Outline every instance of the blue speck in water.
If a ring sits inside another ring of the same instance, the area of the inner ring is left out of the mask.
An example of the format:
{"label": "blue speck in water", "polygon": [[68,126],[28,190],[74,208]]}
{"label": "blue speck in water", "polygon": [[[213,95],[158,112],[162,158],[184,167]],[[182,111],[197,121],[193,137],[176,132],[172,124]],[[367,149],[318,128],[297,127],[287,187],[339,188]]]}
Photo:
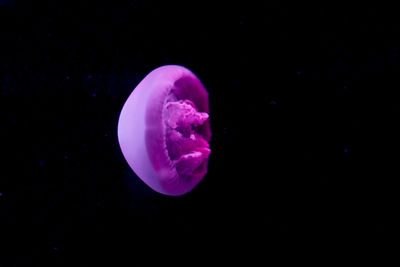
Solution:
{"label": "blue speck in water", "polygon": [[347,147],[346,149],[345,147],[344,152],[347,153],[348,151]]}

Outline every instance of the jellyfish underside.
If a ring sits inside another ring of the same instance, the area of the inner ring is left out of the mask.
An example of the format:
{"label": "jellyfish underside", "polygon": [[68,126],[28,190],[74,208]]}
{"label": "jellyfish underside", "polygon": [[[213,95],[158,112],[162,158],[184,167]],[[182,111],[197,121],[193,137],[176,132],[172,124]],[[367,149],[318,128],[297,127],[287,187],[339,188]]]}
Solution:
{"label": "jellyfish underside", "polygon": [[164,105],[163,116],[166,127],[165,133],[166,137],[166,143],[168,154],[175,167],[178,174],[181,179],[189,179],[195,174],[201,171],[205,166],[206,160],[209,156],[211,152],[209,145],[202,135],[200,125],[201,127],[209,117],[208,113],[200,112],[192,101],[186,99],[184,100],[169,101]]}

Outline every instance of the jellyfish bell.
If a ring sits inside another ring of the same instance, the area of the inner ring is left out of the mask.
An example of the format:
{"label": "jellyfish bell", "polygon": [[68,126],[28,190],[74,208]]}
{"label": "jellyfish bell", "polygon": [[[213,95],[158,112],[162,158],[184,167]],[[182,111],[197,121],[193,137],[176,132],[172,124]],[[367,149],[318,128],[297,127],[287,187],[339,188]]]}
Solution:
{"label": "jellyfish bell", "polygon": [[138,85],[133,91],[125,103],[120,114],[118,125],[118,139],[123,154],[129,165],[141,180],[154,190],[162,194],[174,196],[182,195],[192,190],[206,175],[208,167],[208,159],[211,152],[209,145],[211,138],[211,132],[209,116],[209,104],[208,93],[200,81],[191,71],[184,67],[176,65],[166,65],[158,68],[149,73]]}

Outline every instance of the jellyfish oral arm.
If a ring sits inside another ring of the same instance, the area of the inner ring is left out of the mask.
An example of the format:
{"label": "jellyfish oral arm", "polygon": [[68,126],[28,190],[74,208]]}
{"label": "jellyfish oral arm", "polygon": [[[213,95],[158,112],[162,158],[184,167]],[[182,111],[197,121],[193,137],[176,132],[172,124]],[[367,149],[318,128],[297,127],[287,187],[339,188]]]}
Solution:
{"label": "jellyfish oral arm", "polygon": [[196,131],[196,127],[203,125],[209,118],[208,114],[204,112],[198,112],[194,103],[189,100],[178,100],[180,101],[168,102],[164,107],[164,118],[166,126],[166,136],[167,148],[169,155],[181,178],[189,178],[192,176],[205,160],[207,160],[211,152],[208,142]]}

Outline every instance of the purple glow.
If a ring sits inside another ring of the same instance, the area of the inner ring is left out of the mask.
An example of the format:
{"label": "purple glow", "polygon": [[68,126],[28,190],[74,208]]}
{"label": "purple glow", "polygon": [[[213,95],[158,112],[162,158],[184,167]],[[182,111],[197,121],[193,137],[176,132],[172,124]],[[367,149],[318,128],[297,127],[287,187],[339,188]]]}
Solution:
{"label": "purple glow", "polygon": [[173,65],[166,65],[158,68],[149,73],[139,84],[128,98],[121,112],[118,124],[118,137],[121,149],[125,158],[132,169],[149,187],[162,194],[178,196],[191,191],[204,177],[207,172],[209,156],[211,152],[209,145],[211,138],[211,130],[209,120],[209,106],[208,93],[198,78],[189,70],[181,66]]}

